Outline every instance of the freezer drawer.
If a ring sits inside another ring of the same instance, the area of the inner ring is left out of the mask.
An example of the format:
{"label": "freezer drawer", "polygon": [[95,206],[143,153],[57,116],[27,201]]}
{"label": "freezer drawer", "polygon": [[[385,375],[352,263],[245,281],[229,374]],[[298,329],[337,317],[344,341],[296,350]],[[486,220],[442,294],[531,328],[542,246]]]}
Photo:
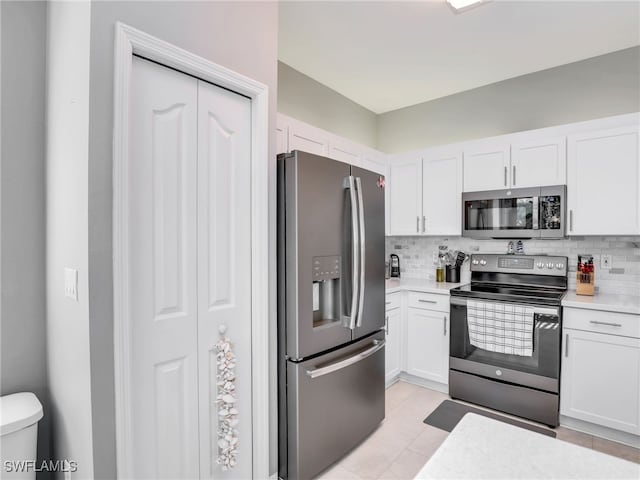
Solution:
{"label": "freezer drawer", "polygon": [[385,396],[384,387],[385,363],[384,332],[379,332],[360,341],[343,348],[310,360],[298,363],[287,362],[287,452],[281,452],[281,477],[291,479],[311,479],[346,454],[372,432],[385,417]]}

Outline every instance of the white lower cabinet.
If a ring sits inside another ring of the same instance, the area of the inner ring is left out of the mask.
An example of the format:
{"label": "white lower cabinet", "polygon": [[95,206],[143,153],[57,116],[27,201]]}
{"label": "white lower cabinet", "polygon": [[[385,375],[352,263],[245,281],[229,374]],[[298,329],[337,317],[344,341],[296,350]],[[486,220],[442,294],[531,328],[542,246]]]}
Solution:
{"label": "white lower cabinet", "polygon": [[385,362],[385,379],[387,384],[393,381],[396,377],[400,375],[402,369],[401,356],[402,324],[401,311],[401,307],[396,307],[386,311],[386,339]]}
{"label": "white lower cabinet", "polygon": [[407,340],[407,373],[429,380],[448,385],[449,335],[449,314],[441,311],[412,308],[408,308],[406,342]]}
{"label": "white lower cabinet", "polygon": [[[605,312],[598,312],[599,319],[593,319],[580,323],[581,312],[585,312],[592,318],[595,312],[569,308],[565,310],[565,320],[561,383],[561,398],[560,413],[565,416],[637,435],[640,434],[640,338],[601,332],[603,328],[624,332],[640,322],[640,316]],[[569,328],[567,326],[584,328],[584,330]]]}

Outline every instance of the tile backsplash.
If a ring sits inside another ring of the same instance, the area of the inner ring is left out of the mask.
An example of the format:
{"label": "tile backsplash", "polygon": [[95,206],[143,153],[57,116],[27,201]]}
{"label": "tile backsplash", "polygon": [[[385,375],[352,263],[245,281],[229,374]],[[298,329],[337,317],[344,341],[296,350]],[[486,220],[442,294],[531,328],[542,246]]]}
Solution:
{"label": "tile backsplash", "polygon": [[[593,254],[596,274],[595,283],[597,291],[604,293],[623,294],[640,296],[640,237],[572,237],[561,240],[523,240],[525,253],[567,256],[569,264],[569,290],[575,290],[577,261],[578,254]],[[438,245],[447,245],[450,250],[461,250],[468,254],[479,253],[506,253],[509,240],[477,240],[459,237],[386,237],[386,257],[393,253],[400,256],[401,275],[406,278],[433,278],[435,274],[435,267],[433,263],[433,254],[438,252]],[[600,265],[601,255],[612,255],[611,270],[603,270]],[[465,262],[461,271],[462,283],[470,281],[469,262]]]}

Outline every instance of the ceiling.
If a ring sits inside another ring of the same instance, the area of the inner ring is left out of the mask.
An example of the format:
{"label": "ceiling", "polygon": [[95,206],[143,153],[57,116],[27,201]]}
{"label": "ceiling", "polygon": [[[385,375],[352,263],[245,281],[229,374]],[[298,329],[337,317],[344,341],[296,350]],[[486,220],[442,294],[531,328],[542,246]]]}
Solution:
{"label": "ceiling", "polygon": [[461,13],[455,13],[444,0],[425,0],[412,2],[383,1],[373,2],[326,2],[280,1],[279,36],[279,60],[376,113],[382,113],[507,79],[611,52],[640,44],[640,1],[491,1]]}

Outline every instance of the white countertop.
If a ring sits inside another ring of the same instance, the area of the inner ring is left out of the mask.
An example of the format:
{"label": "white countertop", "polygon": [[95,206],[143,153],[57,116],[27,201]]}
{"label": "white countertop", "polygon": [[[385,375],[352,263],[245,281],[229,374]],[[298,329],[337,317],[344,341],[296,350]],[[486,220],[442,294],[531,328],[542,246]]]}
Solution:
{"label": "white countertop", "polygon": [[461,285],[461,283],[457,283],[437,282],[433,279],[402,278],[398,279],[386,279],[386,293],[393,293],[399,291],[406,291],[406,290],[448,295],[450,289]]}
{"label": "white countertop", "polygon": [[640,478],[640,465],[589,449],[482,416],[468,413],[462,419],[418,474],[415,478],[422,479],[636,479]]}
{"label": "white countertop", "polygon": [[596,292],[594,296],[577,295],[574,291],[568,291],[562,302],[563,307],[569,307],[604,311],[636,314],[640,314],[640,296],[621,295],[601,293]]}

